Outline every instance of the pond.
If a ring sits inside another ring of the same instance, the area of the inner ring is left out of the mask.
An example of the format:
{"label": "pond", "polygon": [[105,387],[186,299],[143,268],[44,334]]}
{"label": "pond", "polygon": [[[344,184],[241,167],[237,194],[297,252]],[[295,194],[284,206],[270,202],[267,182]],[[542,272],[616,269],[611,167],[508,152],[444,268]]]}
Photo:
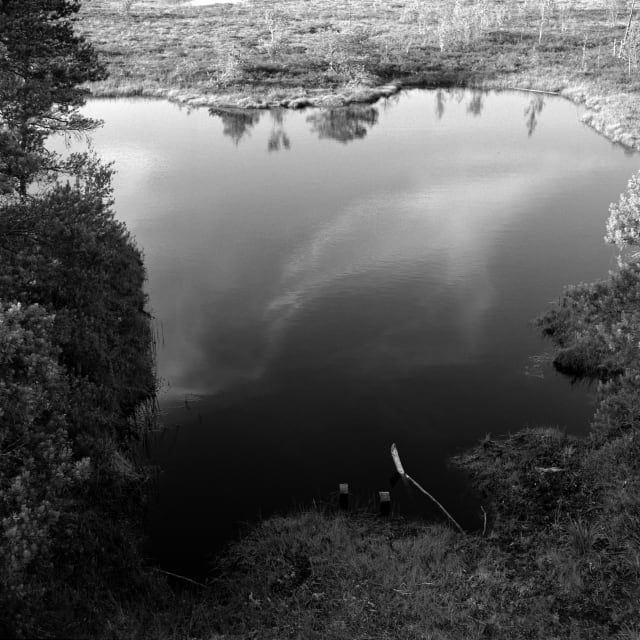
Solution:
{"label": "pond", "polygon": [[[602,241],[608,204],[619,196],[639,160],[581,125],[574,104],[525,92],[408,91],[373,105],[333,111],[191,112],[164,101],[91,100],[85,112],[106,122],[93,137],[96,151],[116,163],[115,208],[144,250],[149,275],[148,290],[160,337],[157,366],[164,385],[160,400],[165,430],[152,441],[152,458],[164,469],[148,511],[152,550],[167,570],[201,577],[208,558],[246,522],[316,502],[332,502],[340,482],[348,482],[356,500],[364,506],[388,486],[393,467],[388,447],[396,441],[406,470],[436,496],[468,529],[482,525],[478,501],[469,493],[466,480],[446,460],[489,433],[496,436],[534,425],[555,425],[584,434],[593,411],[595,391],[555,374],[545,354],[551,349],[529,324],[567,284],[600,278],[615,266],[614,251]],[[396,511],[406,516],[435,517],[430,506],[396,488],[392,493]]]}

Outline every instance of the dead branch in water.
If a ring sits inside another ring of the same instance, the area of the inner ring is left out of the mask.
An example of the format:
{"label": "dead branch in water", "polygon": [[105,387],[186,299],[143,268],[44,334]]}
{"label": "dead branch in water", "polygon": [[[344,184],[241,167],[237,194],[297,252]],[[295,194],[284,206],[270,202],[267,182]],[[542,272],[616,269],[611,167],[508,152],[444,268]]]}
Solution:
{"label": "dead branch in water", "polygon": [[463,534],[465,533],[464,529],[461,526],[438,500],[426,490],[416,481],[405,472],[400,459],[396,445],[393,443],[391,447],[391,455],[398,474],[403,478],[409,481],[433,502],[437,505],[455,527]]}
{"label": "dead branch in water", "polygon": [[525,88],[517,87],[513,87],[512,90],[519,91],[534,93],[544,94],[549,95],[553,95],[557,96],[561,95],[560,92],[559,92],[544,90]]}
{"label": "dead branch in water", "polygon": [[190,583],[203,588],[207,588],[207,585],[182,575],[158,568],[155,568],[155,571]]}

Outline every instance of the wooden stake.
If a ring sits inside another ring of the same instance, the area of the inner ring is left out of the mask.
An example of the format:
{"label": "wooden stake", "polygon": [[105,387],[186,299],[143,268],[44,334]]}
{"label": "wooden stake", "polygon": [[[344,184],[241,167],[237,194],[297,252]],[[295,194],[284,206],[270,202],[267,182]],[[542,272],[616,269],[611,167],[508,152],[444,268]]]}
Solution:
{"label": "wooden stake", "polygon": [[391,511],[391,500],[390,493],[386,491],[379,491],[380,511],[380,516],[389,516]]}
{"label": "wooden stake", "polygon": [[340,510],[348,510],[349,502],[349,485],[346,483],[340,483],[339,486],[339,506]]}

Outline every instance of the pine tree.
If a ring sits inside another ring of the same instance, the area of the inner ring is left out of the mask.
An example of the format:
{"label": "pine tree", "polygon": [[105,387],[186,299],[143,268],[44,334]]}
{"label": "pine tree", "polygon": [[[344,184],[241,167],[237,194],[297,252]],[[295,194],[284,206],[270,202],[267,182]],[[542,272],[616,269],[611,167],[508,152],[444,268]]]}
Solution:
{"label": "pine tree", "polygon": [[48,136],[56,132],[82,132],[94,128],[98,123],[81,115],[78,110],[84,103],[87,91],[79,86],[84,82],[105,78],[106,73],[91,45],[74,32],[74,22],[80,7],[80,0],[0,0],[0,193],[16,193],[25,198],[30,182],[37,177],[66,169],[60,157],[47,151],[44,144]]}

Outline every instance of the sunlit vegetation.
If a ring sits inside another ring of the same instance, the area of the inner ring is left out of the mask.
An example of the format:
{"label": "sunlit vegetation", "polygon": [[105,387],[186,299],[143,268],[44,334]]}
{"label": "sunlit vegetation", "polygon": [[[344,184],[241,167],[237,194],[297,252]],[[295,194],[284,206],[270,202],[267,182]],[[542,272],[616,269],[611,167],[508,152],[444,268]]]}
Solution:
{"label": "sunlit vegetation", "polygon": [[587,102],[586,122],[609,137],[631,146],[639,145],[640,131],[636,93],[638,86],[638,21],[634,12],[629,23],[631,3],[614,0],[464,0],[428,2],[424,0],[327,0],[282,0],[266,3],[257,0],[197,7],[167,0],[137,0],[124,13],[116,0],[94,0],[84,6],[79,27],[95,45],[110,69],[110,79],[90,84],[98,95],[137,95],[162,96],[196,105],[223,106],[302,106],[310,101],[324,106],[376,99],[376,88],[394,82],[407,86],[459,86],[493,88],[523,88],[560,92],[577,102]]}

